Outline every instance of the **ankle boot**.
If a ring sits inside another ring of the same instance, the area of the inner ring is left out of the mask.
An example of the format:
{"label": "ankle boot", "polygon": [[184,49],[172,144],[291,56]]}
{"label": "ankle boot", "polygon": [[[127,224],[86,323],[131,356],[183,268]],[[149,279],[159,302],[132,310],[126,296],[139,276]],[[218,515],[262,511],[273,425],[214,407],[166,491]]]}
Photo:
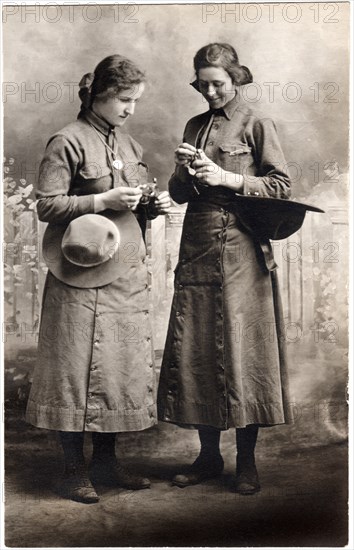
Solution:
{"label": "ankle boot", "polygon": [[198,484],[205,480],[216,477],[222,473],[224,466],[224,462],[219,450],[220,436],[220,430],[209,427],[203,427],[198,430],[201,446],[200,454],[194,462],[184,473],[178,474],[172,479],[172,484],[182,488],[192,485]]}
{"label": "ankle boot", "polygon": [[64,453],[65,461],[65,467],[64,472],[55,487],[55,491],[62,497],[79,502],[89,504],[98,502],[99,498],[95,490],[90,481],[84,459],[83,452],[83,434],[74,432],[60,432],[60,438]]}
{"label": "ankle boot", "polygon": [[245,495],[251,495],[261,490],[255,461],[255,449],[258,432],[258,426],[251,425],[244,428],[237,428],[236,431],[237,451],[236,472],[236,492]]}
{"label": "ankle boot", "polygon": [[150,487],[150,480],[141,476],[134,475],[127,468],[123,467],[117,459],[115,453],[115,433],[92,433],[93,449],[93,455],[90,467],[90,477],[93,483],[101,484],[107,486],[116,487],[120,487],[133,490],[138,490],[145,489]]}

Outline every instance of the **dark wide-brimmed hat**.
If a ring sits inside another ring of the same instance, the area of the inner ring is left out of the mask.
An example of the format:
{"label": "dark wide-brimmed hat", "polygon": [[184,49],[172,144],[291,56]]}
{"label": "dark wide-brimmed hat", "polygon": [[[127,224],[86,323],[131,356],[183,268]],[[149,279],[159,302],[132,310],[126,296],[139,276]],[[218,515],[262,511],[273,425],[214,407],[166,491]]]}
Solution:
{"label": "dark wide-brimmed hat", "polygon": [[260,240],[280,240],[288,237],[300,229],[304,221],[307,210],[308,211],[324,213],[324,211],[316,206],[311,205],[291,200],[262,197],[254,195],[236,195],[235,208],[241,222],[254,236]]}
{"label": "dark wide-brimmed hat", "polygon": [[46,229],[43,239],[43,258],[50,271],[61,281],[71,286],[82,288],[94,288],[109,284],[119,277],[127,275],[130,264],[128,255],[132,250],[139,255],[139,250],[142,245],[142,236],[140,227],[132,211],[119,211],[107,210],[99,214],[86,214],[75,219],[68,225],[50,224]]}

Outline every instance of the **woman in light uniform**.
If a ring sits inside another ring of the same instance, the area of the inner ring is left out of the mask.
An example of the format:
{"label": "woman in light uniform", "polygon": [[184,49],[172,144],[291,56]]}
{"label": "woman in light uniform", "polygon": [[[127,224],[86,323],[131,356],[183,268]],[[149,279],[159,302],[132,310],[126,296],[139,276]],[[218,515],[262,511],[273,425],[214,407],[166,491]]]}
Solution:
{"label": "woman in light uniform", "polygon": [[[48,263],[49,269],[44,292],[37,362],[27,409],[27,420],[36,427],[58,430],[65,457],[65,471],[57,490],[65,497],[87,503],[99,501],[92,482],[132,489],[144,489],[150,486],[149,480],[131,473],[123,467],[115,455],[116,432],[144,430],[156,424],[156,388],[152,341],[149,317],[148,280],[144,235],[146,220],[168,212],[170,199],[166,191],[144,204],[140,201],[147,182],[146,166],[142,161],[142,148],[133,138],[120,130],[132,114],[145,89],[145,76],[133,62],[119,55],[112,55],[99,63],[94,72],[84,76],[80,84],[81,110],[77,120],[56,133],[49,141],[41,167],[36,193],[39,220],[49,223],[46,240],[48,260],[50,244],[58,243],[59,259]],[[97,258],[95,267],[82,266],[82,260],[63,256],[65,248],[75,254],[74,230],[79,238],[84,234],[95,243],[107,224],[107,231],[102,237],[102,246],[108,244],[115,232],[120,232],[120,256]],[[83,446],[85,432],[92,432],[93,456],[89,473],[84,459]]]}

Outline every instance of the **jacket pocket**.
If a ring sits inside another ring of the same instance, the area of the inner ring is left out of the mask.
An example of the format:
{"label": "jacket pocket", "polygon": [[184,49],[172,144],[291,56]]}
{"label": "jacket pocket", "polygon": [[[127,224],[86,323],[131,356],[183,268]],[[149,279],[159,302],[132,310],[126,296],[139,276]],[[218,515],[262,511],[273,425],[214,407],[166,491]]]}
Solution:
{"label": "jacket pocket", "polygon": [[77,179],[75,182],[75,190],[74,194],[83,195],[94,193],[102,193],[112,188],[112,174],[110,168],[107,166],[102,166],[98,163],[92,162],[85,165],[79,170]]}
{"label": "jacket pocket", "polygon": [[79,175],[82,179],[89,180],[97,180],[103,177],[110,175],[111,171],[108,166],[102,166],[98,163],[94,162],[91,162],[82,167],[79,171]]}
{"label": "jacket pocket", "polygon": [[242,144],[221,144],[220,147],[221,151],[230,155],[228,156],[233,156],[245,154],[253,152],[252,151],[252,150],[248,145]]}
{"label": "jacket pocket", "polygon": [[237,173],[241,173],[242,174],[253,161],[252,150],[247,144],[234,142],[232,143],[224,143],[219,146],[219,152],[220,164],[223,169]]}

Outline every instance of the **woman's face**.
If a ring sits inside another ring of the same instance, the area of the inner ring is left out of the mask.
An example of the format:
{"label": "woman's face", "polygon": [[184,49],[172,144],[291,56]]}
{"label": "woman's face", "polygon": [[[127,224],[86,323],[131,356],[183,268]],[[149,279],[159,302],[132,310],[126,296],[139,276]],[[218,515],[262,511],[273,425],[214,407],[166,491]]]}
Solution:
{"label": "woman's face", "polygon": [[118,95],[113,96],[103,100],[96,99],[93,103],[92,108],[96,114],[107,121],[110,125],[119,127],[124,125],[128,117],[134,114],[136,104],[142,95],[145,89],[145,83],[140,83],[130,89],[119,92]]}
{"label": "woman's face", "polygon": [[236,87],[228,73],[222,67],[207,67],[199,70],[197,74],[200,91],[211,107],[216,109],[221,108],[235,96],[235,89]]}

